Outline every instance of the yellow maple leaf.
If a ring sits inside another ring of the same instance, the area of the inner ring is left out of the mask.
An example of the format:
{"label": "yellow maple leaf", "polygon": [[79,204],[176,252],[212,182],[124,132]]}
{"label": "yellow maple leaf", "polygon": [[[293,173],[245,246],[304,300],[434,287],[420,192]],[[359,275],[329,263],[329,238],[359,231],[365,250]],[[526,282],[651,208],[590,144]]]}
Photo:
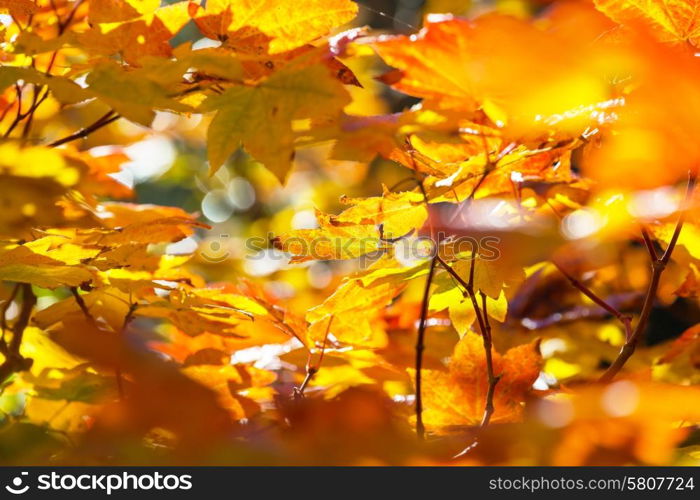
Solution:
{"label": "yellow maple leaf", "polygon": [[302,46],[318,38],[326,35],[334,28],[348,22],[354,18],[357,12],[357,5],[349,0],[305,0],[297,2],[290,2],[279,0],[207,0],[205,6],[197,10],[194,16],[195,22],[204,35],[209,38],[222,40],[226,45],[238,51],[258,55],[262,52],[272,54],[288,51]]}
{"label": "yellow maple leaf", "polygon": [[282,181],[286,178],[294,155],[294,134],[291,121],[301,119],[328,120],[338,117],[343,106],[349,102],[349,95],[340,82],[330,74],[328,68],[322,65],[299,67],[289,65],[257,86],[238,86],[230,88],[221,95],[209,97],[201,106],[204,111],[217,111],[208,129],[207,138],[210,173],[214,173],[242,143],[251,155],[260,161]]}

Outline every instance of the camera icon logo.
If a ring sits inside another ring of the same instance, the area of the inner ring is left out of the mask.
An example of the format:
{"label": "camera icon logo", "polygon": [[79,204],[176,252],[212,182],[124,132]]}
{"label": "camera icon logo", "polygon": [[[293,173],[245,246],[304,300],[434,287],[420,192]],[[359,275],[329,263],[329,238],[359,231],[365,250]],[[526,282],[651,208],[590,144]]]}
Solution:
{"label": "camera icon logo", "polygon": [[29,489],[29,485],[23,485],[23,477],[28,476],[28,472],[21,472],[21,476],[17,476],[12,479],[12,485],[6,485],[5,487],[8,492],[18,495],[27,492]]}
{"label": "camera icon logo", "polygon": [[205,248],[200,250],[200,254],[203,259],[211,263],[218,264],[223,262],[229,258],[230,254],[227,247],[229,240],[229,234],[221,234],[218,238],[208,241]]}

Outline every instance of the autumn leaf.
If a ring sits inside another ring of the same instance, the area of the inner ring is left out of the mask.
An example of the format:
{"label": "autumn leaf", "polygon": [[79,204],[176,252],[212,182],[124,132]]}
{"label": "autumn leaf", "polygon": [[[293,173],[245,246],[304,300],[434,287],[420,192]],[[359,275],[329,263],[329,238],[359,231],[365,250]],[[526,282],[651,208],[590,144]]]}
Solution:
{"label": "autumn leaf", "polygon": [[[209,97],[202,105],[202,111],[217,111],[207,131],[208,153],[211,174],[217,171],[236,148],[242,144],[256,159],[260,161],[282,181],[286,178],[294,156],[294,132],[291,121],[300,119],[331,120],[338,116],[340,110],[348,101],[348,95],[340,83],[332,77],[324,66],[314,65],[300,68],[288,66],[258,85],[251,87],[241,86],[230,88],[221,95]],[[275,141],[268,141],[266,137],[276,137]]]}
{"label": "autumn leaf", "polygon": [[119,54],[128,62],[138,64],[145,56],[170,56],[172,48],[169,42],[183,27],[190,19],[188,1],[181,1],[160,6],[160,2],[133,2],[129,0],[111,0],[103,2],[91,2],[88,19],[92,26],[90,30],[76,35],[77,41],[91,51],[106,55]]}
{"label": "autumn leaf", "polygon": [[381,311],[401,292],[402,288],[390,283],[364,287],[359,279],[349,279],[320,305],[309,310],[305,318],[310,324],[310,336],[321,343],[330,324],[330,330],[338,340],[348,344],[369,347],[383,347],[387,341],[385,332],[381,323]]}
{"label": "autumn leaf", "polygon": [[0,249],[0,279],[4,280],[31,284],[45,288],[54,289],[60,286],[79,286],[83,283],[88,282],[94,277],[94,273],[87,267],[80,265],[70,266],[60,261],[34,252],[24,246],[7,245]]}
{"label": "autumn leaf", "polygon": [[259,406],[252,401],[240,395],[239,392],[252,387],[263,387],[272,383],[276,377],[273,373],[247,366],[215,365],[202,364],[186,367],[183,371],[189,377],[216,391],[221,405],[230,412],[233,419],[238,420],[252,416],[259,411]]}
{"label": "autumn leaf", "polygon": [[34,13],[37,9],[35,2],[28,0],[2,0],[0,3],[0,10],[7,11],[13,16],[18,15],[30,15]]}
{"label": "autumn leaf", "polygon": [[[330,0],[0,0],[0,426],[0,461],[12,465],[151,464],[212,465],[699,465],[694,432],[700,423],[697,314],[700,291],[700,195],[696,186],[700,155],[700,65],[694,51],[699,42],[695,2],[678,0],[547,2],[546,7],[501,1],[490,7],[451,0],[403,2],[395,13],[372,1]],[[376,20],[397,16],[378,32]]]}
{"label": "autumn leaf", "polygon": [[482,292],[493,299],[498,299],[504,288],[516,286],[520,280],[524,279],[524,274],[521,269],[513,268],[505,265],[497,260],[489,260],[478,255],[477,255],[473,263],[469,260],[460,260],[454,263],[451,267],[466,281],[470,280],[472,265],[474,269],[473,274],[473,283],[474,289]]}
{"label": "autumn leaf", "polygon": [[196,336],[205,333],[212,333],[225,336],[242,337],[237,328],[241,322],[252,321],[256,315],[265,316],[268,312],[253,300],[245,296],[223,292],[214,288],[206,289],[187,289],[172,290],[166,298],[161,298],[156,295],[150,297],[149,303],[137,309],[138,314],[154,318],[166,318],[182,331],[189,335]]}
{"label": "autumn leaf", "polygon": [[33,83],[37,85],[46,85],[59,102],[70,104],[74,104],[85,100],[91,97],[90,93],[82,88],[72,80],[63,76],[53,75],[46,75],[33,68],[28,68],[12,66],[2,66],[0,69],[0,88],[4,89],[20,80]]}
{"label": "autumn leaf", "polygon": [[187,106],[171,98],[167,89],[155,81],[146,77],[143,72],[130,72],[115,64],[105,62],[95,67],[85,79],[89,89],[99,98],[108,104],[125,117],[143,125],[149,125],[155,115],[154,108],[185,112],[191,109]]}
{"label": "autumn leaf", "polygon": [[[129,309],[129,295],[111,287],[103,287],[80,296],[90,316],[96,321],[107,325],[114,331],[120,332],[124,324],[124,318],[127,314]],[[55,303],[35,314],[33,321],[41,328],[46,330],[71,317],[84,318],[84,312],[81,306],[75,298],[72,296]]]}
{"label": "autumn leaf", "polygon": [[333,29],[353,19],[357,11],[357,5],[349,0],[307,0],[293,4],[278,0],[251,1],[247,0],[208,0],[204,5],[195,10],[194,18],[197,25],[206,37],[220,40],[227,46],[238,52],[256,55],[263,53],[276,54],[294,49],[328,34]]}
{"label": "autumn leaf", "polygon": [[[433,15],[426,18],[423,29],[418,35],[381,37],[370,42],[385,62],[397,69],[384,76],[384,80],[398,90],[425,99],[426,103],[439,109],[459,109],[472,114],[481,109],[497,127],[512,126],[531,133],[542,125],[547,128],[547,117],[564,116],[555,126],[560,130],[571,132],[589,122],[595,109],[579,115],[568,114],[583,105],[593,106],[609,99],[607,86],[601,74],[597,73],[607,62],[593,58],[598,56],[594,51],[588,55],[594,63],[589,67],[578,65],[575,71],[564,76],[558,68],[569,65],[568,59],[575,53],[589,50],[580,45],[580,41],[562,36],[553,45],[552,37],[532,24],[505,15],[487,14],[472,21],[446,16]],[[537,66],[538,72],[530,71]]]}
{"label": "autumn leaf", "polygon": [[373,225],[361,225],[337,226],[333,224],[328,216],[322,215],[318,217],[321,224],[321,229],[302,229],[289,232],[274,238],[273,243],[276,248],[292,255],[292,262],[301,262],[311,260],[352,259],[379,251],[386,246],[379,238],[378,230]]}
{"label": "autumn leaf", "polygon": [[699,6],[695,0],[676,0],[670,1],[660,0],[628,1],[606,0],[595,0],[595,4],[598,9],[615,21],[623,25],[628,24],[633,27],[638,25],[648,29],[661,41],[675,43],[682,43],[687,42],[697,46],[700,27],[695,18],[695,14]]}
{"label": "autumn leaf", "polygon": [[[340,203],[351,206],[336,216],[316,212],[319,229],[304,229],[291,231],[277,237],[273,241],[275,247],[292,255],[292,262],[301,262],[306,260],[351,259],[393,248],[392,243],[419,231],[427,220],[428,212],[422,194],[417,192],[392,193],[385,189],[383,196],[360,199],[352,199],[341,196]],[[403,255],[407,258],[420,257],[420,248],[411,248],[409,242],[409,247],[403,249],[403,253],[413,252],[417,255]]]}
{"label": "autumn leaf", "polygon": [[351,206],[336,217],[332,217],[331,223],[335,225],[357,224],[364,225],[370,224],[382,226],[382,236],[388,240],[399,238],[419,230],[427,220],[428,214],[423,195],[419,192],[392,193],[385,186],[383,196],[360,199],[341,198],[341,203]]}
{"label": "autumn leaf", "polygon": [[[483,416],[485,397],[488,385],[485,356],[482,341],[477,334],[466,334],[457,345],[446,371],[428,369],[424,375],[426,391],[424,395],[425,407],[423,418],[427,425],[436,429],[462,425],[477,425]],[[518,346],[509,350],[503,355],[493,352],[494,373],[501,375],[494,397],[495,412],[493,418],[497,422],[508,422],[517,421],[522,414],[524,399],[531,389],[532,384],[539,374],[542,361],[538,343]]]}

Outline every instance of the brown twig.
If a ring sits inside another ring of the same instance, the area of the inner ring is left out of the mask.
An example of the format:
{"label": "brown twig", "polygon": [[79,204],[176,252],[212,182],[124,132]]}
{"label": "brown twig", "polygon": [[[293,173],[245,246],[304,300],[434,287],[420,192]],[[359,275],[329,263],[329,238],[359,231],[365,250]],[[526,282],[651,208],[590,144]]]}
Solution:
{"label": "brown twig", "polygon": [[[607,319],[609,318],[609,313],[601,308],[597,304],[591,305],[577,305],[567,310],[552,313],[547,316],[539,318],[529,317],[519,317],[515,314],[511,318],[509,312],[509,322],[517,324],[531,331],[538,330],[554,325],[563,325],[583,320],[592,321]],[[614,307],[621,308],[621,307],[630,308],[641,306],[642,299],[641,294],[632,293],[612,295],[605,300]]]}
{"label": "brown twig", "polygon": [[552,261],[553,265],[564,275],[571,284],[587,297],[599,306],[618,319],[622,323],[625,330],[626,339],[629,339],[632,334],[631,320],[632,320],[631,316],[622,313],[616,308],[593,292],[593,291],[580,281],[572,276],[557,263]]}
{"label": "brown twig", "polygon": [[[43,86],[33,84],[33,90],[32,103],[29,111],[26,116],[27,116],[22,133],[21,138],[23,142],[28,138],[31,128],[35,111],[41,103],[39,100],[39,96],[43,90]],[[54,56],[51,63],[52,65],[53,60],[55,57],[56,52],[54,52]],[[48,95],[48,91],[47,89],[45,95]]]}
{"label": "brown twig", "polygon": [[112,109],[96,121],[90,125],[70,135],[54,141],[47,146],[52,147],[56,147],[78,139],[84,138],[103,127],[108,125],[122,117],[118,114],[116,114]]}
{"label": "brown twig", "polygon": [[672,236],[666,249],[660,258],[656,252],[650,254],[651,258],[651,276],[638,322],[636,326],[629,336],[612,364],[600,378],[600,382],[609,382],[617,375],[634,353],[639,342],[647,326],[656,296],[661,277],[676,245],[685,221],[685,211],[688,207],[696,181],[695,173],[691,173],[688,180],[685,199]]}
{"label": "brown twig", "polygon": [[[122,401],[125,397],[125,391],[123,381],[123,376],[118,361],[115,370],[115,377],[119,398]],[[134,313],[138,306],[138,302],[130,302],[129,308],[123,322],[121,332],[123,336],[130,322],[133,318]]]}
{"label": "brown twig", "polygon": [[646,227],[642,226],[641,232],[642,232],[644,242],[647,249],[649,253],[651,258],[653,261],[659,259],[655,248],[654,243]]}
{"label": "brown twig", "polygon": [[77,0],[66,18],[62,23],[59,18],[58,29],[58,34],[59,36],[63,34],[65,30],[71,23],[78,9],[85,0]]}
{"label": "brown twig", "polygon": [[23,118],[22,107],[23,90],[23,86],[21,86],[17,83],[15,83],[16,95],[17,108],[17,112],[14,119],[5,132],[4,131],[3,137],[4,139],[8,138],[16,126],[20,123]]}
{"label": "brown twig", "polygon": [[470,268],[470,277],[468,282],[465,282],[444,260],[440,259],[441,264],[463,287],[472,304],[483,341],[487,367],[487,373],[489,386],[486,399],[484,413],[480,427],[482,428],[488,425],[491,416],[494,411],[493,398],[500,375],[496,376],[493,370],[491,329],[487,315],[486,302],[486,296],[480,291],[483,304],[483,309],[479,306],[473,286],[474,276],[475,258],[472,258],[472,264]]}
{"label": "brown twig", "polygon": [[306,388],[315,375],[320,369],[324,357],[328,336],[330,332],[330,328],[335,316],[331,316],[328,322],[325,333],[318,362],[314,365],[311,364],[312,357],[310,351],[306,366],[306,375],[301,385],[297,388],[295,387],[293,391],[293,396],[295,400],[303,399]]}
{"label": "brown twig", "polygon": [[480,426],[482,429],[487,427],[495,410],[493,401],[495,393],[496,386],[501,378],[501,374],[495,376],[494,372],[492,354],[492,344],[491,327],[488,317],[486,296],[483,292],[479,292],[482,298],[482,304],[483,316],[485,324],[485,330],[482,336],[484,348],[486,356],[487,373],[488,377],[488,387],[484,412]]}
{"label": "brown twig", "polygon": [[7,347],[7,351],[5,354],[5,360],[0,367],[0,385],[13,373],[26,370],[30,368],[32,364],[32,359],[25,358],[19,353],[24,332],[29,322],[30,317],[36,302],[36,297],[32,290],[31,285],[24,283],[19,286],[22,292],[22,305],[18,316],[12,328],[12,338]]}
{"label": "brown twig", "polygon": [[20,288],[20,284],[18,282],[13,288],[12,292],[3,306],[2,311],[0,311],[0,325],[2,329],[2,335],[0,338],[0,350],[3,354],[7,354],[8,350],[8,346],[5,339],[5,334],[8,329],[6,316],[10,306],[14,301]]}
{"label": "brown twig", "polygon": [[[20,122],[26,118],[21,138],[24,142],[28,138],[30,133],[35,111],[46,99],[50,93],[49,88],[45,85],[39,85],[33,84],[33,92],[32,103],[29,109],[22,114],[20,105],[17,116],[3,136],[7,138]],[[65,21],[62,22],[57,14],[58,37],[60,37],[71,23],[78,9],[84,0],[78,0],[74,4]],[[48,64],[43,73],[49,77],[56,60],[59,50],[58,49],[53,52]],[[32,68],[36,64],[32,59]],[[21,104],[21,98],[18,104]],[[44,91],[43,95],[40,94]]]}
{"label": "brown twig", "polygon": [[422,373],[423,353],[425,346],[425,336],[426,326],[429,304],[429,294],[434,274],[435,267],[439,257],[437,253],[431,261],[423,295],[419,325],[415,349],[415,392],[416,433],[419,439],[425,439],[425,429],[422,417],[423,406],[422,403]]}
{"label": "brown twig", "polygon": [[95,320],[81,295],[79,293],[76,287],[70,287],[70,290],[76,302],[86,318],[93,326],[96,326],[96,320]]}
{"label": "brown twig", "polygon": [[[482,306],[479,305],[476,294],[474,290],[474,278],[476,255],[472,255],[469,278],[466,282],[449,264],[439,257],[436,258],[441,265],[462,287],[466,296],[468,296],[472,304],[476,317],[483,343],[485,355],[488,381],[488,387],[485,400],[484,411],[479,428],[480,431],[487,427],[495,410],[494,399],[496,387],[501,377],[494,372],[492,352],[493,348],[490,321],[489,323],[486,301],[486,296],[483,292],[479,292],[482,299]],[[472,443],[455,456],[457,458],[467,453],[477,445],[479,435],[477,434]]]}

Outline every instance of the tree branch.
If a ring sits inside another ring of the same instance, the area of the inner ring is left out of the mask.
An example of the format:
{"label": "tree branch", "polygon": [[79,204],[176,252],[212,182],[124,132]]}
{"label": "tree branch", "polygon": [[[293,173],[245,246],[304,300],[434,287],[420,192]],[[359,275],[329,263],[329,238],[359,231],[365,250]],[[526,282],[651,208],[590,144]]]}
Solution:
{"label": "tree branch", "polygon": [[615,317],[622,323],[625,330],[625,338],[629,339],[632,334],[631,317],[620,312],[620,311],[596,294],[580,281],[575,278],[567,272],[556,262],[552,261],[553,265],[567,278],[572,285],[595,303]]}
{"label": "tree branch", "polygon": [[[122,401],[125,397],[125,393],[121,368],[119,365],[119,359],[115,368],[115,377],[119,398]],[[131,302],[127,313],[124,318],[121,332],[123,336],[130,322],[133,318],[134,313],[138,306],[138,302]]]}
{"label": "tree branch", "polygon": [[331,315],[325,333],[318,362],[314,365],[311,364],[312,356],[310,350],[306,368],[306,375],[301,385],[297,388],[295,387],[293,391],[293,398],[296,400],[303,399],[306,388],[315,375],[320,369],[324,357],[328,336],[330,332],[330,327],[335,316]]}
{"label": "tree branch", "polygon": [[[45,85],[39,85],[33,84],[33,94],[32,103],[29,109],[23,114],[19,114],[6,133],[5,138],[9,135],[19,122],[26,118],[22,134],[22,141],[25,141],[29,136],[31,129],[35,111],[46,99],[50,93],[49,88]],[[78,9],[84,0],[77,0],[63,23],[57,14],[56,19],[58,30],[58,37],[60,37],[71,23]],[[60,49],[58,49],[53,52],[48,64],[44,72],[45,76],[49,76],[57,58],[58,53]],[[32,68],[36,64],[32,59]],[[39,97],[42,91],[44,91],[43,95]]]}
{"label": "tree branch", "polygon": [[416,392],[415,399],[416,427],[417,436],[421,440],[425,438],[425,429],[422,418],[423,405],[422,404],[422,367],[426,325],[429,303],[429,294],[434,274],[435,267],[439,257],[437,253],[431,261],[428,275],[426,281],[422,302],[420,319],[415,351],[415,388]]}
{"label": "tree branch", "polygon": [[695,173],[691,173],[688,180],[685,199],[672,236],[666,249],[661,257],[652,258],[652,273],[638,322],[633,331],[629,336],[612,364],[600,378],[600,382],[609,382],[618,374],[635,351],[638,344],[646,328],[656,296],[661,277],[670,259],[679,237],[685,220],[685,211],[688,207],[695,186],[696,178]]}
{"label": "tree branch", "polygon": [[[469,297],[474,310],[482,339],[484,348],[488,381],[488,385],[483,414],[479,428],[479,432],[489,425],[492,416],[495,411],[494,398],[496,387],[502,375],[494,374],[493,360],[492,351],[493,347],[490,323],[488,317],[486,296],[483,292],[479,292],[482,299],[482,305],[480,308],[473,285],[476,255],[473,255],[471,264],[469,281],[465,281],[451,266],[438,256],[437,259],[441,265],[464,289],[465,295]],[[479,434],[477,434],[473,442],[454,457],[457,458],[467,453],[477,445]]]}
{"label": "tree branch", "polygon": [[482,298],[482,305],[483,315],[485,322],[485,328],[484,335],[482,335],[484,348],[486,355],[486,360],[488,379],[488,388],[484,413],[482,419],[480,426],[482,429],[488,426],[495,409],[493,402],[496,386],[501,378],[500,374],[496,376],[494,372],[492,356],[492,340],[490,323],[488,317],[486,296],[483,292],[479,292]]}
{"label": "tree branch", "polygon": [[646,247],[652,260],[657,260],[658,258],[654,243],[646,227],[643,225],[641,230]]}
{"label": "tree branch", "polygon": [[36,303],[36,297],[32,290],[31,285],[24,283],[20,285],[22,292],[22,305],[17,319],[12,328],[12,338],[8,345],[7,351],[5,354],[5,360],[0,367],[0,384],[4,383],[9,376],[16,372],[27,370],[31,367],[33,360],[29,358],[25,358],[19,353],[24,332],[29,322],[34,307]]}
{"label": "tree branch", "polygon": [[3,306],[2,310],[0,313],[0,323],[2,330],[2,335],[0,338],[0,350],[3,354],[7,354],[9,348],[5,339],[5,334],[8,329],[6,316],[10,306],[14,301],[17,295],[20,288],[20,284],[18,282],[13,288],[12,292]]}
{"label": "tree branch", "polygon": [[84,300],[78,291],[76,287],[70,287],[70,290],[76,302],[86,318],[92,325],[96,326],[96,322],[95,319],[90,312]]}
{"label": "tree branch", "polygon": [[78,139],[84,138],[103,127],[108,125],[122,117],[111,110],[106,113],[106,114],[90,125],[70,135],[52,142],[47,146],[52,147],[56,147]]}

